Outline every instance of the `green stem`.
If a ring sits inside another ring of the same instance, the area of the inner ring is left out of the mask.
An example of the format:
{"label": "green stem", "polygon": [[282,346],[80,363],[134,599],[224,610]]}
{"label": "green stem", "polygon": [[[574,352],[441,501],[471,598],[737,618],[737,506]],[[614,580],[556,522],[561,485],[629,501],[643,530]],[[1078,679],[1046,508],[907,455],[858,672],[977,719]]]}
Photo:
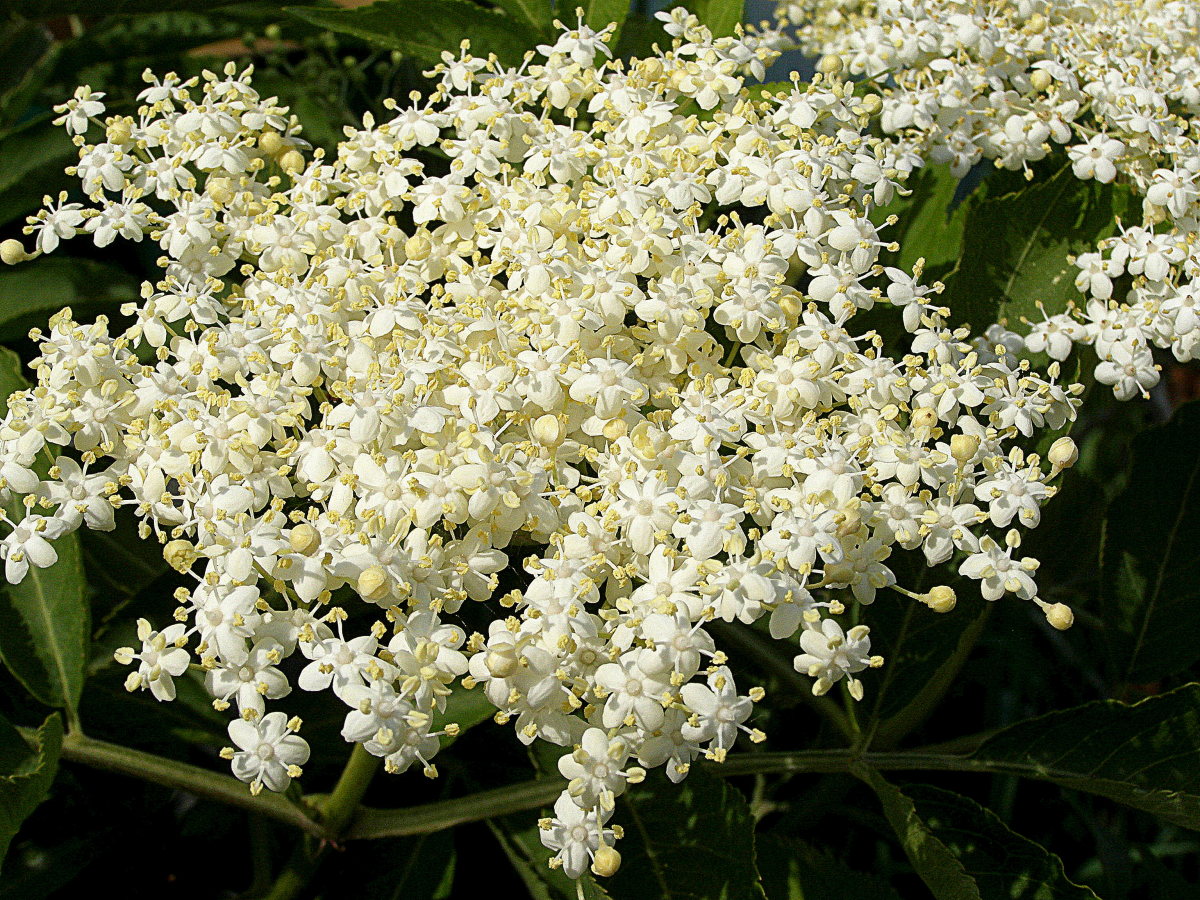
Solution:
{"label": "green stem", "polygon": [[123,774],[184,791],[202,797],[241,808],[282,822],[315,836],[326,836],[326,829],[300,806],[280,794],[265,792],[255,796],[251,794],[246,784],[234,778],[191,765],[85,736],[77,731],[64,736],[61,758],[91,767]]}
{"label": "green stem", "polygon": [[760,633],[749,627],[713,621],[711,626],[722,642],[754,657],[767,673],[775,676],[795,689],[791,696],[811,707],[824,718],[849,742],[855,742],[857,734],[848,717],[838,706],[835,700],[828,696],[813,696],[812,691],[812,681],[798,674],[789,661],[778,652],[776,643],[766,641]]}
{"label": "green stem", "polygon": [[317,842],[306,836],[301,838],[267,896],[267,900],[293,900],[304,892],[315,874],[331,842],[340,838],[360,810],[360,804],[382,759],[368,753],[361,744],[356,743],[332,793],[326,796],[310,798],[317,804],[328,839]]}

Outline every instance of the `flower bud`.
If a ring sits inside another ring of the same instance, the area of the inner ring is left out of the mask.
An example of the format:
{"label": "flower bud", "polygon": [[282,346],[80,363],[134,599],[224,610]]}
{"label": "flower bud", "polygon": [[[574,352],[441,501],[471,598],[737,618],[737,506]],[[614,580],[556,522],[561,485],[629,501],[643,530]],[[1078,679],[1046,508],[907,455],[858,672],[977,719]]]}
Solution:
{"label": "flower bud", "polygon": [[1034,70],[1030,77],[1030,81],[1033,88],[1040,92],[1047,90],[1052,83],[1053,79],[1050,73],[1044,69]]}
{"label": "flower bud", "polygon": [[825,75],[835,75],[841,71],[843,67],[843,61],[839,56],[832,54],[828,54],[820,58],[815,69]]}
{"label": "flower bud", "polygon": [[553,448],[562,444],[563,432],[561,424],[556,416],[547,414],[540,417],[534,421],[531,430],[531,436],[539,443],[545,446]]}
{"label": "flower bud", "polygon": [[272,131],[262,134],[258,140],[258,145],[264,154],[273,157],[279,154],[284,149],[284,142],[281,136],[277,133]]}
{"label": "flower bud", "polygon": [[311,524],[303,523],[293,528],[289,535],[289,545],[293,551],[305,555],[310,555],[317,550],[320,545],[320,534]]}
{"label": "flower bud", "polygon": [[23,245],[19,240],[13,239],[8,239],[0,243],[0,258],[6,265],[14,265],[30,258],[30,256],[25,250]]}
{"label": "flower bud", "polygon": [[935,410],[930,407],[918,407],[912,410],[911,417],[911,423],[914,428],[925,429],[933,428],[937,424],[938,418]]}
{"label": "flower bud", "polygon": [[621,859],[620,853],[610,846],[601,846],[595,853],[592,870],[595,874],[601,877],[611,877],[620,869]]}
{"label": "flower bud", "polygon": [[965,434],[957,434],[952,436],[950,442],[951,454],[960,468],[968,463],[978,451],[982,440],[977,435]]}
{"label": "flower bud", "polygon": [[868,116],[872,116],[880,112],[882,108],[882,101],[879,95],[875,94],[867,94],[861,98],[859,106],[859,111]]}
{"label": "flower bud", "polygon": [[406,240],[404,246],[405,255],[407,259],[415,261],[421,261],[429,257],[432,248],[432,244],[424,234],[416,234]]}
{"label": "flower bud", "polygon": [[282,170],[289,174],[294,174],[304,169],[305,165],[304,157],[298,150],[292,149],[283,154],[279,159],[279,165]]}
{"label": "flower bud", "polygon": [[1062,437],[1055,441],[1047,453],[1047,457],[1052,465],[1055,474],[1064,469],[1072,467],[1078,460],[1079,456],[1078,447],[1070,437]]}
{"label": "flower bud", "polygon": [[953,588],[947,585],[940,585],[932,588],[920,598],[922,602],[935,612],[940,613],[948,613],[956,607],[956,594]]}
{"label": "flower bud", "polygon": [[390,586],[387,573],[381,566],[375,565],[364,570],[357,579],[357,591],[363,599],[374,602],[383,599],[388,595]]}
{"label": "flower bud", "polygon": [[163,558],[176,571],[183,573],[189,570],[199,556],[192,543],[183,539],[177,539],[169,542],[163,547]]}
{"label": "flower bud", "polygon": [[1074,621],[1074,617],[1073,612],[1070,607],[1062,603],[1055,603],[1044,608],[1044,612],[1047,620],[1051,626],[1058,630],[1063,631],[1069,629]]}
{"label": "flower bud", "polygon": [[489,673],[496,678],[506,678],[514,674],[521,664],[513,654],[490,649],[485,658],[485,665]]}

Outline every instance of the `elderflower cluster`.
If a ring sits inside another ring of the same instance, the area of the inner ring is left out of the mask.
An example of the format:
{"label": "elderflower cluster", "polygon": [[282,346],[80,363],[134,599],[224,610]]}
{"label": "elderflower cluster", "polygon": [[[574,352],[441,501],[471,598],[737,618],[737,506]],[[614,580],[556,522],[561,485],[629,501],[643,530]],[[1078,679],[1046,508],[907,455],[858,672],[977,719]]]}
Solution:
{"label": "elderflower cluster", "polygon": [[802,47],[823,57],[821,66],[878,83],[881,126],[905,159],[946,163],[959,178],[983,158],[1009,170],[1023,170],[1061,145],[1076,178],[1128,185],[1142,201],[1140,220],[1123,223],[1117,234],[1075,259],[1082,305],[1029,324],[1024,348],[1064,361],[1075,343],[1092,344],[1100,361],[1094,376],[1124,400],[1146,392],[1160,380],[1152,348],[1170,350],[1181,363],[1200,355],[1200,126],[1200,5],[1188,0],[1017,0],[784,0],[777,8],[780,20],[797,26]]}
{"label": "elderflower cluster", "polygon": [[[139,623],[140,647],[117,652],[133,669],[126,686],[169,700],[187,667],[200,670],[217,709],[231,709],[232,770],[254,788],[283,789],[309,755],[298,721],[277,708],[292,690],[329,691],[346,712],[342,734],[398,772],[417,764],[432,774],[453,683],[483,692],[525,744],[538,738],[568,749],[558,766],[568,785],[540,833],[568,875],[616,870],[614,799],[656,766],[678,782],[700,754],[720,762],[735,744],[763,690],[741,690],[711,623],[757,623],[792,650],[817,695],[840,681],[861,698],[860,672],[880,665],[867,626],[842,624],[847,602],[865,606],[889,588],[945,612],[956,602],[949,586],[918,595],[897,585],[888,558],[907,550],[976,580],[988,601],[1008,594],[1039,604],[1056,627],[1069,625],[1070,610],[1038,599],[1036,561],[1017,552],[1072,452],[1067,438],[1044,461],[1021,446],[1074,417],[1076,391],[991,343],[954,329],[919,274],[879,266],[884,239],[866,214],[893,196],[897,164],[848,84],[825,78],[765,97],[743,79],[772,56],[761,42],[714,37],[684,10],[665,17],[671,48],[628,64],[609,60],[611,29],[572,28],[513,68],[467,54],[444,54],[433,90],[348,133],[333,156],[310,151],[285,108],[253,91],[250,71],[148,79],[136,116],[112,116],[86,87],[64,109],[64,124],[77,138],[85,203],[59,198],[31,222],[40,253],[76,236],[154,241],[163,275],[123,310],[133,323],[117,334],[105,318],[82,325],[65,309],[37,339],[36,387],[13,395],[0,430],[0,490],[26,508],[0,543],[10,582],[54,561],[53,539],[81,526],[112,528],[114,508],[130,506],[175,568],[193,576],[166,628]],[[879,302],[905,329],[894,352],[856,317]]]}

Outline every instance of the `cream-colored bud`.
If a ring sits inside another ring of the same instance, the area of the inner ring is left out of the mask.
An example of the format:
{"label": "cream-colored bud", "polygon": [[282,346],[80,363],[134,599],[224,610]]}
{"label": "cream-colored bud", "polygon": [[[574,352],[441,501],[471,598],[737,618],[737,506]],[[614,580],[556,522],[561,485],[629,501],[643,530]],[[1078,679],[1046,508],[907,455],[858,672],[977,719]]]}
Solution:
{"label": "cream-colored bud", "polygon": [[8,239],[0,243],[0,258],[6,265],[14,265],[30,258],[23,245],[19,240],[13,239]]}
{"label": "cream-colored bud", "polygon": [[1026,31],[1031,34],[1039,34],[1046,30],[1048,23],[1044,15],[1040,13],[1034,13],[1028,20],[1025,27]]}
{"label": "cream-colored bud", "polygon": [[843,60],[838,56],[831,53],[821,57],[816,66],[816,70],[826,75],[834,75],[842,71],[843,65]]}
{"label": "cream-colored bud", "polygon": [[163,547],[163,559],[175,570],[182,573],[189,570],[199,555],[191,542],[183,539],[177,539],[169,542]]}
{"label": "cream-colored bud", "polygon": [[939,585],[932,588],[920,597],[921,601],[936,613],[948,613],[955,608],[957,599],[954,589],[947,585]]}
{"label": "cream-colored bud", "polygon": [[1044,608],[1044,612],[1047,620],[1051,626],[1060,631],[1069,629],[1072,625],[1074,621],[1074,614],[1070,607],[1062,603],[1056,603]]}
{"label": "cream-colored bud", "polygon": [[952,436],[950,442],[951,454],[960,467],[966,465],[975,455],[978,451],[982,440],[977,435],[965,434],[957,434]]}
{"label": "cream-colored bud", "polygon": [[532,437],[539,443],[545,446],[553,448],[562,444],[563,434],[562,426],[557,417],[547,414],[540,417],[534,421],[531,430]]}
{"label": "cream-colored bud", "polygon": [[875,94],[867,94],[860,99],[859,106],[861,113],[868,116],[872,116],[880,112],[882,108],[882,101],[879,95]]}
{"label": "cream-colored bud", "polygon": [[520,666],[519,662],[514,655],[493,650],[488,652],[485,658],[485,665],[491,675],[496,678],[506,678],[514,674]]}
{"label": "cream-colored bud", "polygon": [[1073,466],[1078,461],[1079,455],[1078,447],[1071,437],[1062,437],[1055,441],[1047,453],[1047,457],[1054,469],[1055,473]]}
{"label": "cream-colored bud", "polygon": [[206,192],[218,205],[225,205],[234,199],[234,194],[232,182],[227,178],[216,177],[209,179],[206,185]]}
{"label": "cream-colored bud", "polygon": [[1044,69],[1034,70],[1030,77],[1030,81],[1033,88],[1040,92],[1047,90],[1054,81],[1050,73]]}
{"label": "cream-colored bud", "polygon": [[320,545],[320,534],[315,527],[307,523],[302,523],[293,528],[289,535],[289,545],[293,551],[305,555],[310,555],[317,550]]}
{"label": "cream-colored bud", "polygon": [[415,261],[421,261],[427,258],[430,254],[432,247],[431,243],[425,235],[421,234],[416,234],[405,241],[404,248],[405,255],[407,259]]}
{"label": "cream-colored bud", "polygon": [[918,407],[911,412],[911,423],[914,428],[931,429],[937,424],[938,419],[936,411],[930,407]]}
{"label": "cream-colored bud", "polygon": [[621,863],[621,856],[613,847],[605,845],[597,849],[591,870],[600,877],[611,877],[619,870]]}
{"label": "cream-colored bud", "polygon": [[264,154],[273,157],[279,154],[284,148],[284,142],[281,136],[275,132],[266,132],[259,137],[258,141],[258,145]]}
{"label": "cream-colored bud", "polygon": [[383,599],[388,595],[390,587],[389,578],[386,571],[380,566],[376,565],[364,570],[357,579],[357,589],[360,596],[369,601],[375,601]]}
{"label": "cream-colored bud", "polygon": [[279,165],[282,170],[289,174],[294,174],[304,169],[305,165],[305,161],[303,156],[298,150],[292,149],[283,154],[279,159]]}

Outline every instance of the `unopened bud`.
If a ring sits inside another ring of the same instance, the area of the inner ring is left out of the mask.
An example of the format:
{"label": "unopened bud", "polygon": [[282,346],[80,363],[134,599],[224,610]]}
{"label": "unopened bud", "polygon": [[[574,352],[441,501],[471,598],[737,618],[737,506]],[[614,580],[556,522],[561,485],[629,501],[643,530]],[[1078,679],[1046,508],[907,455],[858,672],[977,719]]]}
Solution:
{"label": "unopened bud", "polygon": [[1062,437],[1055,441],[1047,453],[1047,457],[1054,469],[1055,474],[1060,471],[1072,467],[1078,460],[1079,456],[1078,447],[1070,437]]}
{"label": "unopened bud", "polygon": [[165,561],[174,569],[179,572],[184,573],[189,570],[199,556],[192,543],[183,539],[177,539],[169,542],[163,547],[163,556]]}
{"label": "unopened bud", "polygon": [[611,877],[619,870],[621,863],[621,857],[618,851],[610,846],[601,846],[595,853],[592,870],[595,874],[601,877]]}
{"label": "unopened bud", "polygon": [[843,60],[838,56],[831,53],[821,57],[816,66],[817,71],[827,75],[834,75],[842,71],[843,65]]}
{"label": "unopened bud", "polygon": [[563,432],[561,424],[556,416],[547,414],[540,417],[534,421],[531,430],[531,435],[538,443],[551,448],[559,446],[562,442]]}
{"label": "unopened bud", "polygon": [[519,662],[513,655],[492,650],[488,652],[485,658],[485,665],[489,673],[496,678],[506,678],[514,674],[519,667]]}
{"label": "unopened bud", "polygon": [[1048,23],[1045,17],[1040,13],[1034,13],[1028,20],[1025,27],[1026,31],[1031,34],[1039,34],[1046,30]]}
{"label": "unopened bud", "polygon": [[860,112],[868,116],[872,116],[880,112],[882,105],[882,101],[879,95],[875,94],[867,94],[860,99],[859,108]]}
{"label": "unopened bud", "polygon": [[911,423],[914,428],[930,429],[936,425],[938,418],[935,410],[930,407],[918,407],[911,412]]}
{"label": "unopened bud", "polygon": [[281,136],[277,133],[272,131],[262,134],[258,140],[258,145],[264,154],[273,157],[279,154],[284,149],[284,142]]}
{"label": "unopened bud", "polygon": [[432,247],[431,243],[425,235],[420,234],[416,234],[406,240],[404,246],[405,255],[407,259],[415,261],[421,261],[427,258],[430,254]]}
{"label": "unopened bud", "polygon": [[320,545],[320,535],[316,528],[307,523],[302,523],[293,528],[289,535],[289,545],[293,551],[305,555],[311,555]]}
{"label": "unopened bud", "polygon": [[957,434],[952,436],[950,442],[951,454],[960,467],[964,466],[972,459],[978,451],[982,440],[977,435],[965,434]]}
{"label": "unopened bud", "polygon": [[30,258],[23,245],[19,240],[13,239],[8,239],[0,243],[0,258],[6,265],[14,265]]}
{"label": "unopened bud", "polygon": [[956,607],[956,594],[953,588],[947,585],[940,585],[932,588],[920,598],[922,602],[935,612],[940,613],[948,613]]}
{"label": "unopened bud", "polygon": [[364,570],[357,579],[357,591],[366,600],[374,602],[385,598],[389,592],[389,579],[385,570],[381,566],[375,565]]}
{"label": "unopened bud", "polygon": [[1033,72],[1030,77],[1030,81],[1033,88],[1040,92],[1044,91],[1049,88],[1053,81],[1051,74],[1044,69],[1038,69]]}
{"label": "unopened bud", "polygon": [[294,174],[304,169],[305,165],[305,161],[303,156],[298,150],[292,149],[283,154],[279,159],[279,165],[282,170],[289,174]]}
{"label": "unopened bud", "polygon": [[1051,626],[1060,631],[1069,629],[1072,625],[1074,621],[1074,614],[1070,607],[1062,603],[1055,603],[1044,608],[1044,612],[1047,620]]}
{"label": "unopened bud", "polygon": [[114,145],[120,146],[128,143],[132,137],[132,124],[130,120],[123,118],[112,120],[107,126],[106,133],[107,140]]}

